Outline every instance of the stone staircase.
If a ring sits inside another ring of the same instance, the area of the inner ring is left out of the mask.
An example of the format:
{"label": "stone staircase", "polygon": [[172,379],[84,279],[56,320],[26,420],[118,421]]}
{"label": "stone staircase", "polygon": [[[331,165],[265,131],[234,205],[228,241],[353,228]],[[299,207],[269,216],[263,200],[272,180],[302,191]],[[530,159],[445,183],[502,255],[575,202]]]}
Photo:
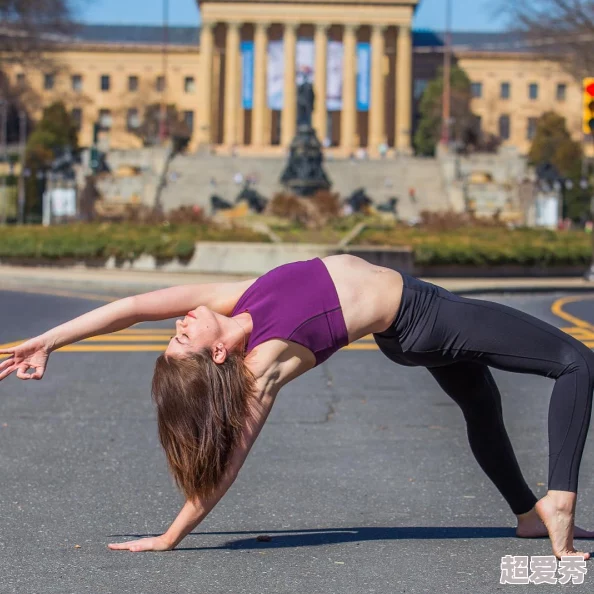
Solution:
{"label": "stone staircase", "polygon": [[[399,197],[398,210],[399,217],[406,220],[416,217],[421,210],[447,210],[450,205],[443,181],[442,170],[437,160],[412,157],[399,157],[394,159],[374,160],[325,160],[325,168],[333,184],[332,190],[339,193],[343,199],[362,186],[376,204],[384,203],[392,196]],[[241,179],[252,178],[256,180],[253,187],[268,199],[283,188],[278,181],[286,162],[284,158],[263,158],[201,155],[177,155],[170,163],[166,184],[160,197],[166,211],[184,205],[198,205],[210,212],[210,195],[215,194],[233,203],[241,188]],[[416,203],[411,202],[408,191],[415,188]]]}

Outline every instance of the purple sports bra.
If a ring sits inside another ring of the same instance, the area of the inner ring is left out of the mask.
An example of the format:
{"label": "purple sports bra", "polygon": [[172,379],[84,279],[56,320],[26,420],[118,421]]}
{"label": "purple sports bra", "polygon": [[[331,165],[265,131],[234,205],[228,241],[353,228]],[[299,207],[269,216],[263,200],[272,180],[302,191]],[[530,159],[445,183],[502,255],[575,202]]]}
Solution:
{"label": "purple sports bra", "polygon": [[247,351],[268,340],[276,338],[292,341],[309,349],[315,356],[317,366],[326,360],[335,352],[348,344],[348,334],[337,292],[331,277],[325,265],[320,258],[292,263],[275,268],[256,280],[241,297],[232,312],[232,317],[248,310],[253,320],[253,330],[248,341]]}

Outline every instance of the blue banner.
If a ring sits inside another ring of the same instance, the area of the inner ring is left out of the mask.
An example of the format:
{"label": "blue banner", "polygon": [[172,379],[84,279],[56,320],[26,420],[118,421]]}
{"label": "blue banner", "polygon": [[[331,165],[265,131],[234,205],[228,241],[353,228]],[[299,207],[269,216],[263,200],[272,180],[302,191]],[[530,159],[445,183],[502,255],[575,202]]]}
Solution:
{"label": "blue banner", "polygon": [[360,42],[357,46],[357,110],[363,112],[369,111],[370,101],[370,78],[371,56],[371,50],[370,43]]}
{"label": "blue banner", "polygon": [[253,41],[243,41],[240,46],[242,59],[242,104],[244,109],[252,109],[253,105],[253,91],[254,69],[254,45]]}

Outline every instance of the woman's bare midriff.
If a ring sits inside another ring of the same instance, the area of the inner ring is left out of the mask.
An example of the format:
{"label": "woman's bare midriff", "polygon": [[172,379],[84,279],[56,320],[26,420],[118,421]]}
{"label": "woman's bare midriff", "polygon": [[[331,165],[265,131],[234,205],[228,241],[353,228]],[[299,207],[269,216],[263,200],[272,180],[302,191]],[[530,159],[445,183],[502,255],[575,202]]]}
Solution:
{"label": "woman's bare midriff", "polygon": [[397,316],[401,301],[403,285],[402,275],[397,271],[371,264],[360,258],[346,254],[326,257],[323,261],[335,285],[341,305],[349,337],[349,342],[353,342],[372,333],[382,332],[387,329]]}

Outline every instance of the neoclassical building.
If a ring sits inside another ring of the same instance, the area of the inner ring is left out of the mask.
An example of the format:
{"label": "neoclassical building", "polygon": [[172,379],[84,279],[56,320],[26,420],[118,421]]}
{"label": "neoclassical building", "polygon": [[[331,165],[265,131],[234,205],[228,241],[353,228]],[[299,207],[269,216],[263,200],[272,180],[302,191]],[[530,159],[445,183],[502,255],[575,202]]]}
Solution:
{"label": "neoclassical building", "polygon": [[[38,117],[42,105],[58,99],[65,101],[80,129],[81,145],[92,143],[93,125],[98,120],[107,131],[102,138],[111,148],[130,148],[142,145],[136,131],[148,105],[173,103],[193,134],[189,150],[207,148],[221,154],[284,155],[296,129],[297,84],[307,76],[313,84],[316,96],[313,124],[328,153],[340,159],[363,148],[372,158],[385,150],[390,154],[410,154],[421,94],[444,60],[444,35],[434,31],[410,31],[418,0],[299,0],[240,2],[225,0],[200,1],[202,26],[168,28],[165,45],[162,27],[85,25],[55,48],[53,71],[9,66],[10,83],[24,92],[33,91],[42,101],[33,115]],[[503,33],[454,33],[453,42],[454,59],[467,72],[473,83],[473,111],[481,117],[483,131],[501,136],[504,144],[527,152],[539,115],[551,109],[565,116],[574,138],[581,139],[581,88],[556,59],[526,45],[516,36]]]}
{"label": "neoclassical building", "polygon": [[383,144],[403,153],[411,152],[412,47],[411,29],[413,14],[418,0],[362,0],[290,1],[230,2],[223,0],[209,0],[201,3],[202,19],[200,46],[200,74],[198,143],[245,147],[259,152],[276,146],[282,149],[290,143],[296,131],[296,89],[299,76],[310,75],[317,98],[313,120],[319,138],[348,155],[361,145],[376,154]]}

